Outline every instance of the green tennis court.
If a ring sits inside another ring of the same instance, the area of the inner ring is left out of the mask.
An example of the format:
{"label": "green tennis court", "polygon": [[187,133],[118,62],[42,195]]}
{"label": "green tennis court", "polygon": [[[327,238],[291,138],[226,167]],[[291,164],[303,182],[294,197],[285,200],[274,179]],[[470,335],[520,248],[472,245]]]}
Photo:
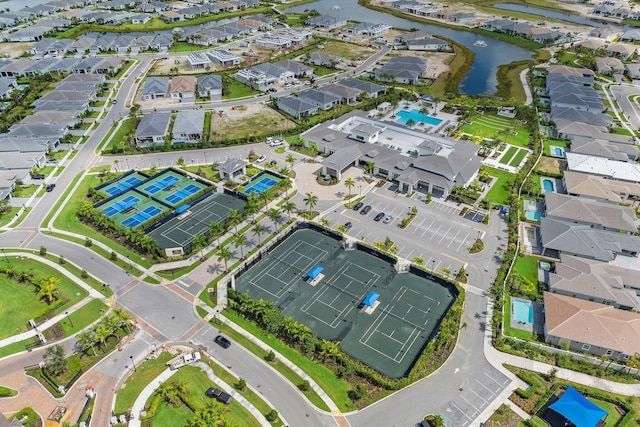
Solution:
{"label": "green tennis court", "polygon": [[[411,273],[398,274],[392,264],[360,250],[344,250],[341,242],[313,230],[304,229],[296,231],[236,280],[236,291],[247,293],[256,300],[260,298],[274,302],[284,314],[310,327],[323,339],[340,341],[342,350],[389,377],[398,378],[407,374],[427,343],[435,334],[455,297],[448,288]],[[311,270],[318,266],[322,267],[324,276],[315,283],[307,277]],[[376,305],[368,306],[363,303],[372,291],[380,295]]]}

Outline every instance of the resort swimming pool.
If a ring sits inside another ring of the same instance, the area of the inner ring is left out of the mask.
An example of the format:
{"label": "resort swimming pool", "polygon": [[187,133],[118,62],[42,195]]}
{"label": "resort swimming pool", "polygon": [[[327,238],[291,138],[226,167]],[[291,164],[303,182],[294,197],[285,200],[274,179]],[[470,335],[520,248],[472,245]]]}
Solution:
{"label": "resort swimming pool", "polygon": [[548,179],[543,179],[542,183],[543,185],[544,190],[547,192],[553,192],[554,190],[554,182]]}
{"label": "resort swimming pool", "polygon": [[411,118],[416,124],[423,122],[429,125],[436,126],[440,124],[443,120],[424,114],[424,115],[418,110],[414,109],[409,111],[405,110],[398,111],[396,115],[400,118],[395,121],[402,125],[406,125]]}
{"label": "resort swimming pool", "polygon": [[533,323],[534,311],[532,302],[530,301],[519,299],[513,298],[511,299],[512,311],[512,317],[515,321],[520,322],[529,323]]}

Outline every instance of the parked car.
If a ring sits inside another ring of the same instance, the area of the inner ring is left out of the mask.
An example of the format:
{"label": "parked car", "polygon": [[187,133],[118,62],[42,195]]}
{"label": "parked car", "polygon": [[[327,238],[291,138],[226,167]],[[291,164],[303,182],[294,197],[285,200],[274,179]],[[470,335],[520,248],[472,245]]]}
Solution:
{"label": "parked car", "polygon": [[284,140],[280,139],[276,139],[269,144],[271,147],[275,147],[284,145]]}
{"label": "parked car", "polygon": [[361,215],[365,215],[373,208],[369,205],[368,205],[363,208],[362,209],[360,212]]}
{"label": "parked car", "polygon": [[55,164],[57,164],[59,162],[58,159],[52,158],[50,158],[46,160],[46,163]]}
{"label": "parked car", "polygon": [[228,394],[223,392],[218,396],[216,397],[217,401],[222,403],[228,405],[232,402],[232,397]]}
{"label": "parked car", "polygon": [[215,337],[214,340],[217,344],[224,348],[228,348],[231,346],[231,342],[226,338],[220,335],[219,335]]}
{"label": "parked car", "polygon": [[347,232],[348,231],[352,228],[352,222],[346,222],[344,225],[344,226]]}
{"label": "parked car", "polygon": [[256,163],[262,163],[266,160],[266,156],[263,155],[259,157],[256,161]]}
{"label": "parked car", "polygon": [[216,398],[222,394],[223,392],[217,388],[211,387],[205,391],[205,395],[210,398]]}
{"label": "parked car", "polygon": [[393,220],[393,217],[390,215],[388,215],[384,218],[383,223],[388,224]]}
{"label": "parked car", "polygon": [[41,180],[45,179],[45,175],[40,173],[33,173],[31,176],[31,178],[37,180]]}
{"label": "parked car", "polygon": [[365,205],[361,202],[358,202],[353,208],[354,211],[357,211],[363,207]]}
{"label": "parked car", "polygon": [[374,221],[378,222],[378,221],[382,220],[385,216],[385,213],[381,212],[379,213],[374,217]]}
{"label": "parked car", "polygon": [[270,163],[271,166],[275,166],[277,165],[277,161],[276,160],[272,160]]}
{"label": "parked car", "polygon": [[56,185],[54,184],[48,184],[46,187],[46,192],[52,192]]}
{"label": "parked car", "polygon": [[267,137],[266,140],[266,144],[268,144],[268,145],[272,143],[274,139],[273,137]]}

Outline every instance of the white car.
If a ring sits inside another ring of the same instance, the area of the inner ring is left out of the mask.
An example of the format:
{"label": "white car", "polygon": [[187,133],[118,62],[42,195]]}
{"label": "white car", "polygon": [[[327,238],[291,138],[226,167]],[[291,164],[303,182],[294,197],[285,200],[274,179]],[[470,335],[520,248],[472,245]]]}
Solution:
{"label": "white car", "polygon": [[256,163],[262,163],[266,160],[266,156],[263,155],[259,157],[256,161]]}
{"label": "white car", "polygon": [[273,137],[267,137],[266,140],[266,144],[270,145],[273,141],[274,140]]}
{"label": "white car", "polygon": [[272,147],[276,147],[284,145],[284,141],[281,139],[275,139],[277,140],[273,140],[269,145]]}

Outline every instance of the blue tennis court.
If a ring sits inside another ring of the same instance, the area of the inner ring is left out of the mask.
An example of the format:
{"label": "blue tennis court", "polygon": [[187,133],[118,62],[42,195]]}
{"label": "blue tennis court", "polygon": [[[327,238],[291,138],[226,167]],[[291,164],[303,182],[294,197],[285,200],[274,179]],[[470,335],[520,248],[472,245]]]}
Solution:
{"label": "blue tennis court", "polygon": [[184,188],[179,190],[172,194],[166,197],[164,200],[174,205],[196,193],[201,190],[198,186],[191,184]]}
{"label": "blue tennis court", "polygon": [[266,173],[264,173],[255,178],[252,181],[251,185],[244,190],[244,194],[249,195],[253,193],[260,194],[268,190],[279,182],[281,180],[277,177]]}
{"label": "blue tennis court", "polygon": [[107,216],[111,217],[136,205],[141,200],[134,196],[128,196],[124,199],[116,202],[105,208],[103,211]]}
{"label": "blue tennis court", "polygon": [[171,186],[179,182],[180,178],[173,176],[167,176],[161,180],[148,186],[144,188],[144,192],[145,191],[151,194],[154,194]]}
{"label": "blue tennis court", "polygon": [[133,176],[123,181],[115,183],[111,186],[103,190],[111,196],[114,196],[118,194],[122,193],[132,187],[143,181],[137,177]]}
{"label": "blue tennis court", "polygon": [[161,209],[156,206],[149,206],[142,211],[137,213],[123,221],[122,220],[122,225],[133,228],[147,221],[161,213],[162,213],[162,209]]}

